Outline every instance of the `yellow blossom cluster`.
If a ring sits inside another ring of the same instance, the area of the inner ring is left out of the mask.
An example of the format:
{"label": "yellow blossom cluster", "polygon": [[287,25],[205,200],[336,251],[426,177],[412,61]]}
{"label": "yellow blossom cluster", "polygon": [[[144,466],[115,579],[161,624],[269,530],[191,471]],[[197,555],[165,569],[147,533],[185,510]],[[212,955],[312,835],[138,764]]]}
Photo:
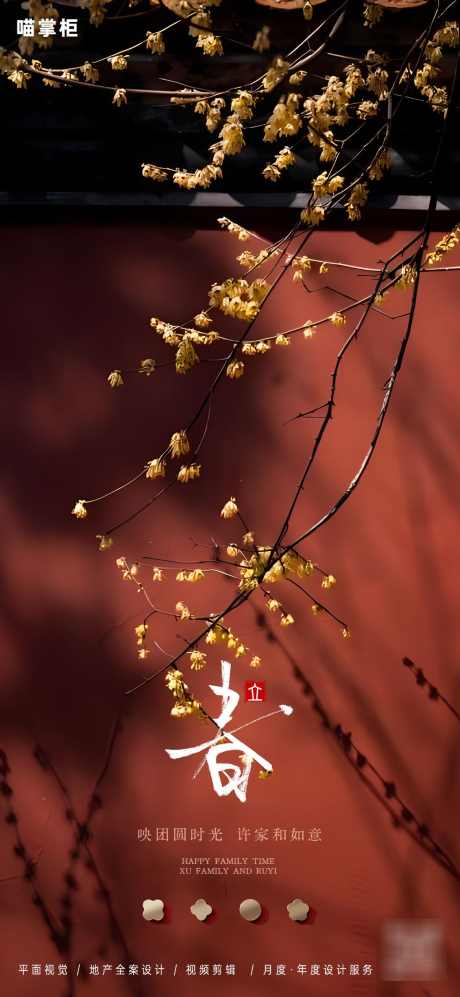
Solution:
{"label": "yellow blossom cluster", "polygon": [[165,461],[161,458],[155,458],[147,462],[146,471],[146,478],[154,480],[158,478],[165,477],[166,471],[166,466]]}
{"label": "yellow blossom cluster", "polygon": [[162,182],[168,179],[168,174],[166,171],[154,164],[142,164],[141,169],[143,177],[151,179]]}
{"label": "yellow blossom cluster", "polygon": [[[236,257],[237,262],[246,269],[252,269],[262,264],[266,260],[269,255],[269,250],[265,249],[260,251],[257,255],[248,250],[244,251]],[[275,252],[270,255],[278,255],[278,251]]]}
{"label": "yellow blossom cluster", "polygon": [[234,113],[228,116],[219,134],[221,140],[220,147],[225,155],[236,155],[240,153],[245,143],[242,124],[238,114]]}
{"label": "yellow blossom cluster", "polygon": [[220,226],[236,236],[241,241],[247,241],[251,237],[251,233],[243,227],[224,216],[220,216],[217,220]]}
{"label": "yellow blossom cluster", "polygon": [[256,102],[256,99],[250,91],[246,90],[239,90],[231,102],[231,111],[237,115],[240,120],[248,120],[252,118]]}
{"label": "yellow blossom cluster", "polygon": [[362,213],[362,209],[367,202],[369,191],[366,183],[356,183],[353,188],[346,202],[346,209],[348,218],[352,221],[360,220]]}
{"label": "yellow blossom cluster", "polygon": [[184,335],[179,345],[176,353],[175,364],[176,372],[179,374],[183,374],[192,369],[192,367],[199,363],[199,357],[194,347],[192,342],[188,336]]}
{"label": "yellow blossom cluster", "polygon": [[[185,430],[180,430],[172,434],[169,444],[164,454],[170,453],[171,458],[176,458],[184,456],[190,452],[190,444]],[[155,458],[149,460],[145,466],[145,477],[152,480],[165,477],[166,473],[166,469],[165,454]],[[190,465],[183,465],[178,474],[178,480],[183,483],[200,476],[201,466],[194,463]]]}
{"label": "yellow blossom cluster", "polygon": [[185,430],[181,430],[172,434],[170,445],[171,456],[174,458],[183,456],[190,451],[190,446],[187,435]]}
{"label": "yellow blossom cluster", "polygon": [[219,623],[212,625],[212,620],[208,621],[211,626],[206,636],[205,641],[208,645],[213,645],[217,643],[224,643],[229,651],[233,652],[236,659],[245,655],[247,650],[246,645],[231,630]]}
{"label": "yellow blossom cluster", "polygon": [[107,62],[108,61],[112,69],[118,71],[127,70],[129,56],[119,54],[108,58]]}
{"label": "yellow blossom cluster", "polygon": [[86,501],[83,499],[79,499],[75,504],[72,510],[72,513],[76,518],[81,519],[86,518],[88,514],[86,506]]}
{"label": "yellow blossom cluster", "polygon": [[368,72],[366,83],[367,89],[376,96],[381,101],[386,99],[388,95],[388,72],[381,66],[377,66]]}
{"label": "yellow blossom cluster", "polygon": [[257,355],[264,354],[271,350],[271,343],[267,341],[261,340],[256,341],[245,342],[242,347],[242,353],[245,355]]}
{"label": "yellow blossom cluster", "polygon": [[225,106],[225,100],[219,97],[209,101],[202,99],[196,102],[195,107],[195,112],[204,116],[207,130],[211,133],[215,131],[221,122],[222,111]]}
{"label": "yellow blossom cluster", "polygon": [[356,113],[357,117],[362,120],[367,120],[367,119],[376,115],[378,110],[378,103],[374,101],[364,100],[358,106]]}
{"label": "yellow blossom cluster", "polygon": [[310,226],[315,226],[321,223],[325,216],[325,208],[321,205],[310,202],[302,211],[300,217],[303,223]]}
{"label": "yellow blossom cluster", "polygon": [[262,53],[269,50],[271,46],[270,37],[270,26],[264,25],[257,32],[253,42],[252,47],[256,52]]}
{"label": "yellow blossom cluster", "polygon": [[88,61],[86,61],[80,68],[80,72],[86,82],[90,82],[94,83],[98,81],[100,76],[99,70]]}
{"label": "yellow blossom cluster", "polygon": [[138,625],[134,628],[136,639],[138,658],[142,660],[146,658],[149,654],[149,650],[145,646],[145,642],[149,627],[147,623],[143,623]]}
{"label": "yellow blossom cluster", "polygon": [[184,570],[180,570],[176,575],[176,581],[182,582],[195,583],[204,579],[205,577],[203,570],[196,568],[190,571]]}
{"label": "yellow blossom cluster", "polygon": [[114,93],[112,101],[115,105],[119,107],[123,105],[127,104],[127,96],[126,89],[122,88],[117,88]]}
{"label": "yellow blossom cluster", "polygon": [[398,273],[398,278],[395,284],[396,287],[401,290],[405,290],[414,285],[417,277],[417,269],[415,265],[409,264],[404,264]]}
{"label": "yellow blossom cluster", "polygon": [[290,67],[289,63],[280,56],[276,56],[262,80],[263,89],[267,92],[272,91],[283,79],[289,71]]}
{"label": "yellow blossom cluster", "polygon": [[112,389],[118,388],[124,385],[123,379],[121,370],[114,370],[108,375],[107,380],[108,383]]}
{"label": "yellow blossom cluster", "polygon": [[295,621],[295,620],[292,614],[284,610],[281,603],[276,599],[270,596],[266,599],[266,605],[269,612],[274,613],[280,610],[280,625],[284,627],[292,625]]}
{"label": "yellow blossom cluster", "polygon": [[428,253],[425,259],[425,263],[429,266],[433,266],[434,264],[442,261],[444,256],[447,252],[452,251],[460,243],[460,224],[458,224],[448,233],[441,238],[436,244],[433,250]]}
{"label": "yellow blossom cluster", "polygon": [[185,621],[190,619],[192,615],[189,607],[184,603],[181,600],[176,603],[175,610],[178,617],[181,621]]}
{"label": "yellow blossom cluster", "polygon": [[116,566],[121,572],[122,579],[126,581],[131,581],[135,583],[140,591],[142,587],[138,580],[139,570],[139,566],[136,562],[130,565],[128,563],[126,557],[122,556],[116,559]]}
{"label": "yellow blossom cluster", "polygon": [[223,48],[221,39],[212,33],[207,31],[208,32],[199,32],[197,40],[196,47],[202,49],[203,53],[209,56],[223,55]]}
{"label": "yellow blossom cluster", "polygon": [[295,282],[301,281],[304,273],[311,270],[312,262],[308,256],[302,255],[304,256],[296,256],[292,261],[291,265],[294,271],[293,278]]}
{"label": "yellow blossom cluster", "polygon": [[111,0],[85,0],[85,6],[89,11],[89,20],[91,24],[97,27],[103,22],[107,12],[107,8]]}
{"label": "yellow blossom cluster", "polygon": [[191,172],[183,169],[177,169],[173,172],[172,179],[175,184],[182,189],[193,190],[200,188],[206,189],[210,187],[215,180],[222,177],[222,171],[220,167],[212,163],[208,163],[203,167]]}
{"label": "yellow blossom cluster", "polygon": [[224,505],[220,512],[220,516],[225,519],[234,518],[238,513],[238,508],[235,497],[231,497]]}
{"label": "yellow blossom cluster", "polygon": [[226,376],[232,379],[239,379],[244,374],[245,366],[242,361],[231,361],[226,368]]}
{"label": "yellow blossom cluster", "polygon": [[269,291],[269,284],[260,278],[250,283],[244,279],[229,278],[220,284],[213,284],[209,293],[209,305],[219,309],[226,315],[246,321],[250,321],[256,317],[262,303]]}
{"label": "yellow blossom cluster", "polygon": [[177,476],[177,480],[181,483],[187,483],[191,481],[195,480],[199,478],[201,473],[201,465],[194,463],[188,465],[182,465],[178,472]]}
{"label": "yellow blossom cluster", "polygon": [[282,171],[295,164],[295,156],[291,149],[287,146],[278,152],[273,162],[266,165],[261,174],[267,179],[275,182],[280,178]]}
{"label": "yellow blossom cluster", "polygon": [[13,69],[11,73],[8,74],[8,80],[14,84],[18,89],[26,89],[28,80],[31,78],[31,74],[27,73],[20,69]]}
{"label": "yellow blossom cluster", "polygon": [[154,32],[148,31],[146,35],[146,46],[149,51],[155,54],[163,54],[165,50],[165,45],[164,38],[162,32]]}
{"label": "yellow blossom cluster", "polygon": [[265,125],[264,132],[264,141],[268,142],[272,142],[283,136],[290,137],[298,133],[302,125],[302,119],[298,111],[301,98],[300,94],[294,93],[290,93],[280,99],[269,116]]}
{"label": "yellow blossom cluster", "polygon": [[194,322],[196,327],[202,329],[207,329],[212,323],[212,321],[203,310],[194,317]]}
{"label": "yellow blossom cluster", "polygon": [[415,86],[428,101],[433,110],[445,117],[447,113],[448,103],[448,92],[445,86],[435,86],[433,81],[439,75],[440,71],[437,64],[444,55],[443,47],[452,48],[458,48],[460,35],[458,22],[449,21],[436,31],[425,47],[424,54],[426,61],[415,73],[413,80]]}
{"label": "yellow blossom cluster", "polygon": [[383,178],[385,170],[389,169],[391,165],[391,156],[389,151],[385,149],[377,156],[368,170],[368,175],[371,180],[380,180]]}
{"label": "yellow blossom cluster", "polygon": [[383,9],[380,5],[371,3],[369,4],[365,4],[363,10],[363,17],[364,25],[369,28],[373,28],[381,19],[383,16]]}
{"label": "yellow blossom cluster", "polygon": [[258,587],[261,580],[269,584],[273,584],[294,573],[298,578],[303,578],[312,574],[314,570],[314,564],[295,552],[288,552],[269,564],[270,559],[273,555],[270,547],[257,547],[256,552],[249,556],[244,557],[240,564],[240,580],[239,587],[241,591],[250,591]]}
{"label": "yellow blossom cluster", "polygon": [[200,703],[191,694],[187,685],[183,679],[183,674],[177,669],[169,669],[166,674],[165,679],[166,686],[172,694],[175,700],[174,705],[171,710],[171,715],[177,718],[183,718],[195,714],[205,716]]}
{"label": "yellow blossom cluster", "polygon": [[95,538],[99,541],[98,546],[98,550],[102,551],[110,549],[113,545],[113,539],[109,535],[103,534],[97,534]]}
{"label": "yellow blossom cluster", "polygon": [[327,173],[323,172],[314,179],[312,183],[312,187],[313,193],[316,198],[326,197],[334,194],[342,188],[345,177],[338,175],[328,177]]}
{"label": "yellow blossom cluster", "polygon": [[189,652],[190,664],[191,669],[197,671],[201,670],[205,667],[206,663],[206,653],[200,651],[195,649]]}

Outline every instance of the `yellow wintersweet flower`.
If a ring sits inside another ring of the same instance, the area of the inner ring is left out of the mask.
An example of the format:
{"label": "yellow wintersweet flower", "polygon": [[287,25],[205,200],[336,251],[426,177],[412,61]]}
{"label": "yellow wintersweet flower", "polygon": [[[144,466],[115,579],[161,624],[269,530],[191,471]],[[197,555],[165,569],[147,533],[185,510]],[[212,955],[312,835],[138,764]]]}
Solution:
{"label": "yellow wintersweet flower", "polygon": [[206,329],[212,324],[212,320],[208,317],[204,311],[199,312],[194,318],[194,322],[197,327],[201,329]]}
{"label": "yellow wintersweet flower", "polygon": [[146,46],[148,50],[153,53],[159,54],[163,54],[165,50],[165,44],[162,32],[152,32],[148,31],[146,35]]}
{"label": "yellow wintersweet flower", "polygon": [[137,645],[141,646],[147,634],[148,628],[148,624],[143,623],[138,625],[134,629],[135,634],[137,639]]}
{"label": "yellow wintersweet flower", "polygon": [[245,366],[242,361],[233,361],[227,366],[226,371],[226,375],[231,379],[238,379],[243,375]]}
{"label": "yellow wintersweet flower", "polygon": [[142,164],[141,166],[142,176],[145,178],[149,178],[158,181],[165,181],[168,177],[168,173],[164,170],[154,164]]}
{"label": "yellow wintersweet flower", "polygon": [[240,90],[231,102],[231,110],[236,113],[241,120],[251,119],[252,118],[255,101],[253,95],[248,91]]}
{"label": "yellow wintersweet flower", "polygon": [[79,499],[72,510],[72,514],[79,519],[86,518],[87,514],[88,514],[86,506],[86,500]]}
{"label": "yellow wintersweet flower", "polygon": [[217,220],[221,227],[227,230],[231,234],[236,235],[239,241],[247,241],[251,237],[251,233],[246,229],[240,225],[232,221],[225,216],[220,216]]}
{"label": "yellow wintersweet flower", "polygon": [[165,461],[161,458],[155,458],[147,462],[146,469],[146,478],[150,479],[154,479],[164,477],[166,472],[166,468]]}
{"label": "yellow wintersweet flower", "polygon": [[155,360],[151,358],[147,358],[139,362],[140,364],[138,370],[139,373],[144,375],[148,377],[154,372],[155,368]]}
{"label": "yellow wintersweet flower", "polygon": [[262,664],[261,659],[259,656],[255,655],[251,659],[249,663],[250,667],[254,668],[258,668]]}
{"label": "yellow wintersweet flower", "polygon": [[281,626],[286,627],[294,623],[294,617],[289,612],[288,614],[284,614],[281,616],[280,623]]}
{"label": "yellow wintersweet flower", "polygon": [[123,105],[127,104],[127,96],[126,89],[122,88],[118,88],[115,92],[112,101],[112,103],[119,107]]}
{"label": "yellow wintersweet flower", "polygon": [[204,54],[211,56],[222,55],[223,53],[223,46],[220,38],[209,32],[201,32],[198,36],[196,47],[202,49]]}
{"label": "yellow wintersweet flower", "polygon": [[242,124],[237,114],[232,114],[227,119],[218,136],[222,139],[222,149],[226,155],[235,155],[240,153],[245,143]]}
{"label": "yellow wintersweet flower", "polygon": [[114,70],[126,70],[128,63],[128,57],[121,54],[107,58],[109,63]]}
{"label": "yellow wintersweet flower", "polygon": [[157,566],[153,566],[152,577],[152,581],[155,582],[159,582],[163,581],[163,572],[161,568]]}
{"label": "yellow wintersweet flower", "polygon": [[346,322],[346,317],[343,313],[339,312],[333,312],[329,317],[329,319],[334,326],[338,327],[343,326]]}
{"label": "yellow wintersweet flower", "polygon": [[98,550],[102,551],[110,549],[113,545],[113,540],[110,536],[104,535],[99,535],[95,538],[99,540]]}
{"label": "yellow wintersweet flower", "polygon": [[190,666],[192,670],[201,670],[205,667],[206,661],[206,654],[203,652],[197,650],[193,650],[189,655],[190,659]]}
{"label": "yellow wintersweet flower", "polygon": [[194,480],[200,477],[201,469],[201,465],[195,464],[189,465],[182,465],[179,471],[177,476],[177,480],[181,483],[186,483],[189,481]]}
{"label": "yellow wintersweet flower", "polygon": [[31,78],[31,74],[25,72],[21,70],[15,69],[8,75],[8,79],[15,84],[18,89],[23,89],[27,88],[27,81]]}
{"label": "yellow wintersweet flower", "polygon": [[253,42],[252,47],[256,52],[262,53],[270,49],[271,45],[269,34],[270,34],[270,27],[264,24],[261,29],[257,32]]}
{"label": "yellow wintersweet flower", "polygon": [[235,497],[231,497],[224,505],[220,512],[220,516],[225,519],[230,519],[237,515],[238,511],[238,508]]}
{"label": "yellow wintersweet flower", "polygon": [[98,69],[94,66],[87,60],[80,68],[80,72],[81,72],[86,82],[97,82],[100,75]]}
{"label": "yellow wintersweet flower", "polygon": [[300,216],[303,223],[310,225],[317,225],[325,218],[325,208],[319,205],[311,205],[308,207],[303,209]]}
{"label": "yellow wintersweet flower", "polygon": [[111,388],[117,388],[123,385],[124,383],[121,371],[119,370],[113,370],[109,375],[107,379],[108,383]]}
{"label": "yellow wintersweet flower", "polygon": [[190,619],[191,615],[191,611],[183,602],[179,601],[176,605],[175,609],[177,614],[181,620],[186,620]]}
{"label": "yellow wintersweet flower", "polygon": [[336,578],[332,575],[330,574],[323,578],[322,583],[321,583],[323,588],[325,589],[329,589],[336,585]]}
{"label": "yellow wintersweet flower", "polygon": [[185,430],[181,430],[172,434],[170,442],[171,456],[174,458],[185,455],[190,451],[190,446],[187,435]]}
{"label": "yellow wintersweet flower", "polygon": [[185,334],[178,347],[176,354],[175,361],[176,372],[179,374],[187,373],[192,367],[199,363],[199,357],[190,338]]}

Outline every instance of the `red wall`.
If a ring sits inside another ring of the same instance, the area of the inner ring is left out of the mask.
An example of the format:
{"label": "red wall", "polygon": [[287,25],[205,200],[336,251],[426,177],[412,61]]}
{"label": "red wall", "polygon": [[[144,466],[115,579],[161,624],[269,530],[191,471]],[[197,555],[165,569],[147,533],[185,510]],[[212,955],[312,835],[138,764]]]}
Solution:
{"label": "red wall", "polygon": [[[294,666],[310,681],[333,725],[340,723],[379,774],[393,782],[407,806],[454,861],[457,851],[459,722],[441,701],[433,702],[400,661],[409,655],[450,702],[460,708],[458,581],[458,279],[455,274],[424,277],[410,346],[376,456],[353,499],[303,550],[339,579],[329,605],[352,628],[352,641],[343,640],[337,627],[286,586],[281,595],[297,622],[286,631],[273,621],[276,642],[259,627],[251,605],[228,622],[263,660],[269,704],[293,703],[295,716],[262,723],[248,742],[271,760],[276,774],[268,781],[251,780],[246,805],[213,795],[206,770],[192,782],[193,761],[169,761],[163,748],[196,743],[206,728],[170,719],[168,695],[160,678],[129,699],[122,693],[166,660],[155,650],[146,666],[136,660],[132,628],[144,614],[141,597],[118,577],[114,556],[192,558],[213,538],[225,543],[237,532],[217,515],[226,498],[233,494],[260,542],[271,542],[282,520],[319,423],[288,419],[327,400],[330,370],[345,333],[327,324],[315,337],[248,362],[244,378],[223,384],[216,397],[199,482],[176,488],[117,535],[113,551],[99,553],[94,539],[151,497],[152,485],[145,481],[95,507],[81,524],[69,514],[76,498],[98,496],[132,476],[192,414],[216,366],[207,363],[181,379],[168,367],[113,392],[104,384],[107,371],[166,353],[147,323],[150,314],[184,322],[205,305],[209,283],[235,271],[231,259],[245,246],[223,233],[182,224],[81,223],[3,227],[5,258],[2,270],[3,331],[1,549],[3,563],[1,745],[9,757],[12,797],[3,797],[5,815],[12,807],[19,823],[2,823],[1,913],[3,993],[9,997],[66,993],[62,978],[20,978],[18,963],[165,963],[239,963],[239,976],[218,981],[219,989],[260,997],[278,989],[280,981],[261,976],[264,963],[374,963],[373,978],[303,978],[291,972],[285,993],[454,997],[458,991],[458,882],[408,834],[415,825],[395,826],[382,803],[382,785],[369,766],[370,789],[322,722]],[[300,500],[290,536],[300,533],[326,510],[351,479],[365,452],[404,323],[373,313],[354,347],[338,386],[337,407],[320,460]],[[390,984],[380,980],[381,928],[387,918],[439,918],[446,937],[447,973],[440,982]],[[370,281],[345,272],[309,277],[310,295],[286,279],[255,330],[265,336],[330,312],[346,302],[327,285],[361,296]],[[180,856],[200,854],[275,855],[279,875],[259,883],[177,877]],[[389,231],[319,232],[308,249],[312,256],[374,266],[410,237]],[[216,979],[112,977],[75,980],[67,993],[191,995],[217,992]],[[126,710],[99,793],[103,804],[91,823],[94,869],[69,854],[73,846],[71,806],[81,819],[104,760],[112,725],[121,701]],[[136,829],[146,826],[223,827],[223,846],[139,843]],[[322,843],[243,845],[236,840],[236,827],[273,827],[321,827]],[[230,598],[227,583],[218,581],[186,593],[195,610],[219,609]],[[71,923],[70,950],[58,954],[43,915],[61,916],[63,895]],[[209,653],[209,667],[189,683],[211,711],[215,708],[207,684],[217,677],[218,652]],[[168,904],[168,923],[148,924],[141,918],[141,901],[161,896]],[[253,894],[264,904],[263,923],[248,927],[237,914],[240,900]],[[284,906],[299,895],[316,911],[313,924],[291,925]],[[176,622],[160,620],[151,632],[171,653],[181,647]],[[201,895],[217,909],[210,924],[200,925],[188,908]],[[36,883],[23,879],[24,862],[14,851],[17,832],[36,865]],[[154,592],[160,605],[171,610],[183,591],[173,584]],[[37,743],[48,753],[62,784],[33,757]],[[408,293],[394,292],[387,309],[394,315],[407,310]],[[251,675],[244,659],[232,668],[238,690]],[[241,722],[255,714],[242,704]]]}

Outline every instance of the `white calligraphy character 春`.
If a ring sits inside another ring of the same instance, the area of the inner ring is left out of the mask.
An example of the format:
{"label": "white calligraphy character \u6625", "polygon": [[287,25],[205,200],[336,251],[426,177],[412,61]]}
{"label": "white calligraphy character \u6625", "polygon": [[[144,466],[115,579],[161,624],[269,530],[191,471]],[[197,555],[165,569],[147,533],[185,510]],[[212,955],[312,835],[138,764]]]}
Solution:
{"label": "white calligraphy character \u6625", "polygon": [[[219,731],[215,738],[190,748],[180,749],[165,749],[171,759],[183,758],[206,751],[205,757],[196,774],[201,770],[203,764],[207,762],[214,790],[220,796],[229,796],[233,791],[240,802],[245,802],[252,761],[257,761],[263,770],[272,772],[272,764],[235,736],[234,733],[225,729],[232,719],[240,698],[239,694],[230,688],[231,664],[227,661],[221,661],[222,686],[210,685],[210,690],[222,698],[222,709],[220,715],[213,719]],[[220,756],[235,750],[241,751],[241,766],[229,761],[217,761]],[[281,706],[275,712],[289,716],[293,711],[291,706]],[[272,713],[265,716],[276,715]]]}

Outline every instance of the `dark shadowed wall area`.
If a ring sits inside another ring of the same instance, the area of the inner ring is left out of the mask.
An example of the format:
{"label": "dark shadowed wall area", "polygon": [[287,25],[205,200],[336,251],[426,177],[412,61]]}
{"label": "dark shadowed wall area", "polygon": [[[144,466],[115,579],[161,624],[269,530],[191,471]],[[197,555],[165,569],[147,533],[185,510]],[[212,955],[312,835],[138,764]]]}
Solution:
{"label": "dark shadowed wall area", "polygon": [[[262,997],[277,992],[329,997],[456,997],[459,989],[459,888],[455,865],[446,870],[443,855],[458,861],[459,718],[400,662],[408,655],[452,705],[460,709],[458,581],[458,277],[446,274],[424,278],[410,345],[376,455],[352,499],[303,551],[339,580],[327,603],[353,632],[349,642],[325,615],[315,618],[298,592],[283,589],[283,600],[297,622],[285,630],[270,618],[272,635],[257,622],[258,596],[229,622],[264,664],[257,676],[266,680],[268,705],[293,704],[295,715],[261,723],[246,740],[274,764],[271,780],[252,776],[246,804],[214,796],[206,769],[193,781],[194,760],[169,761],[163,748],[197,744],[207,727],[169,717],[170,699],[161,677],[130,698],[122,694],[167,659],[154,649],[148,662],[137,661],[133,629],[145,611],[134,587],[120,581],[115,556],[189,558],[240,537],[233,523],[218,518],[221,505],[233,494],[260,543],[273,538],[283,519],[319,423],[291,417],[325,403],[332,365],[345,331],[327,324],[313,337],[250,360],[242,380],[223,383],[215,397],[200,481],[173,490],[118,532],[111,552],[99,553],[95,539],[149,499],[156,484],[144,480],[91,509],[83,523],[69,515],[76,498],[101,495],[134,475],[192,415],[217,365],[205,362],[184,378],[165,366],[148,379],[127,376],[124,389],[112,392],[104,380],[112,368],[134,368],[143,357],[172,358],[148,324],[150,314],[182,322],[206,305],[209,283],[235,271],[234,255],[245,246],[189,214],[142,223],[90,221],[4,225],[2,236],[2,578],[1,735],[3,782],[0,867],[1,993],[6,997],[161,995]],[[372,313],[340,377],[334,418],[320,459],[301,497],[289,536],[294,537],[326,511],[354,475],[367,448],[405,320]],[[389,982],[382,979],[382,925],[398,918],[439,920],[445,938],[445,968],[436,981]],[[343,292],[363,296],[368,278],[330,273],[308,276],[309,294],[286,278],[255,329],[268,336],[344,306]],[[389,221],[357,234],[330,230],[314,235],[309,255],[373,267],[411,236],[391,229]],[[181,858],[201,856],[275,857],[277,876],[250,878],[178,876]],[[219,579],[185,594],[196,612],[223,607],[230,596],[226,581]],[[373,976],[301,976],[298,964],[373,964]],[[211,711],[216,707],[207,685],[218,675],[219,652],[211,648],[208,667],[189,682]],[[156,827],[204,828],[204,842],[155,842]],[[173,655],[181,645],[175,620],[152,623],[152,635]],[[274,842],[273,830],[321,828],[321,841]],[[360,770],[326,724],[341,726],[369,762]],[[309,902],[313,915],[303,926],[289,921],[285,906],[296,896]],[[142,920],[143,899],[163,898],[168,915],[162,924]],[[249,926],[237,913],[241,900],[253,896],[264,906],[261,921]],[[164,976],[115,975],[116,965],[164,964]],[[170,610],[183,592],[172,582],[154,592],[159,605]],[[196,922],[188,908],[202,896],[216,909],[209,923]],[[396,316],[407,310],[408,292],[394,292],[386,310]],[[253,675],[243,657],[232,667],[235,689]],[[210,976],[185,977],[185,963],[211,964]],[[263,975],[264,964],[286,964],[286,978]],[[113,971],[84,978],[90,964],[111,965]],[[243,702],[238,713],[242,723],[254,718],[254,708]],[[121,702],[125,710],[110,751],[111,732]],[[398,822],[402,810],[379,773],[409,809]],[[208,841],[212,828],[222,829],[223,843]],[[137,840],[141,828],[151,828],[153,842]],[[57,964],[69,964],[73,977],[58,976]],[[281,217],[272,223],[279,235],[290,222]],[[255,829],[269,829],[269,839],[257,843]],[[251,831],[249,843],[238,840],[238,827]],[[211,975],[214,963],[224,966],[222,978]],[[224,975],[229,963],[237,964],[237,976]],[[41,976],[31,974],[31,964],[42,964]]]}

